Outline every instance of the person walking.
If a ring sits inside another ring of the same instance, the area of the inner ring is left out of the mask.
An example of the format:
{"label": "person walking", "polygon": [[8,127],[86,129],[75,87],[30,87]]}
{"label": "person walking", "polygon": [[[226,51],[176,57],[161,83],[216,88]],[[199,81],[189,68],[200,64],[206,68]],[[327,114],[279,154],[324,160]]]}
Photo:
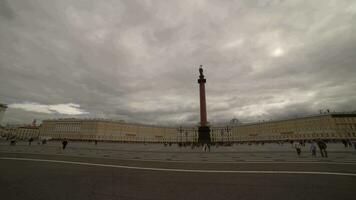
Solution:
{"label": "person walking", "polygon": [[327,146],[325,142],[321,140],[319,140],[317,144],[320,150],[321,156],[324,157],[328,157],[326,149],[327,149]]}
{"label": "person walking", "polygon": [[27,141],[29,142],[29,146],[31,146],[31,142],[32,143],[34,139],[32,137]]}
{"label": "person walking", "polygon": [[342,142],[345,148],[347,147],[347,143],[346,140],[342,140]]}
{"label": "person walking", "polygon": [[203,151],[206,152],[207,148],[207,144],[205,142],[203,145]]}
{"label": "person walking", "polygon": [[63,151],[65,149],[68,143],[67,139],[66,141],[65,139],[62,143],[62,145]]}
{"label": "person walking", "polygon": [[310,148],[311,154],[312,152],[312,157],[316,157],[316,152],[317,148],[314,141],[312,141]]}
{"label": "person walking", "polygon": [[17,143],[16,139],[12,138],[14,139],[11,139],[10,144],[12,146],[16,145],[16,141]]}
{"label": "person walking", "polygon": [[296,150],[298,156],[300,156],[301,152],[301,146],[300,142],[294,142],[294,144],[293,145]]}

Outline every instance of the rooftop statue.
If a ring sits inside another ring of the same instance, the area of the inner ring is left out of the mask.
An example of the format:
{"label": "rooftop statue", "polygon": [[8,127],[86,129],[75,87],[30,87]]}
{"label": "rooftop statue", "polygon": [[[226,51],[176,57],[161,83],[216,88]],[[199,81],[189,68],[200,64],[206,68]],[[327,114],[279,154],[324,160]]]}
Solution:
{"label": "rooftop statue", "polygon": [[199,70],[200,76],[204,76],[203,73],[203,69],[201,64]]}

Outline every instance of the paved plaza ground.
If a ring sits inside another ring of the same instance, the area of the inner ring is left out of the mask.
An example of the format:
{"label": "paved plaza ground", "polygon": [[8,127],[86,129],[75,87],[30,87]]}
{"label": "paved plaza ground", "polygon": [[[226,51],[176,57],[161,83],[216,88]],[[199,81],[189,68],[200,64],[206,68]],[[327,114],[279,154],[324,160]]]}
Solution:
{"label": "paved plaza ground", "polygon": [[257,145],[239,144],[228,146],[211,146],[211,152],[204,152],[201,148],[179,147],[175,144],[165,146],[162,144],[136,144],[114,143],[108,143],[100,142],[96,145],[88,142],[70,142],[65,150],[62,150],[61,141],[50,141],[44,145],[37,145],[34,141],[30,147],[27,142],[19,142],[14,146],[10,146],[8,141],[2,141],[0,144],[0,152],[24,153],[54,155],[63,155],[83,157],[93,157],[119,159],[148,160],[173,161],[211,162],[226,162],[261,161],[324,161],[347,162],[356,162],[356,150],[353,148],[345,148],[342,143],[329,143],[327,149],[329,153],[328,158],[322,158],[318,152],[317,157],[312,157],[308,142],[302,149],[301,156],[297,156],[296,151],[289,142],[282,145],[272,143],[272,144]]}
{"label": "paved plaza ground", "polygon": [[290,143],[286,143],[282,146],[277,144],[251,145],[236,145],[225,147],[212,147],[210,152],[205,152],[200,148],[180,147],[176,145],[168,146],[161,144],[132,144],[106,143],[70,142],[67,148],[63,150],[59,141],[51,141],[43,146],[33,143],[29,147],[27,142],[21,142],[11,147],[7,141],[0,141],[0,192],[2,198],[16,200],[29,199],[33,200],[50,199],[146,199],[205,199],[314,199],[355,199],[356,193],[356,151],[352,148],[346,148],[341,144],[328,144],[329,158],[321,158],[319,154],[316,158],[311,157],[308,144],[302,149],[302,154],[299,158]]}

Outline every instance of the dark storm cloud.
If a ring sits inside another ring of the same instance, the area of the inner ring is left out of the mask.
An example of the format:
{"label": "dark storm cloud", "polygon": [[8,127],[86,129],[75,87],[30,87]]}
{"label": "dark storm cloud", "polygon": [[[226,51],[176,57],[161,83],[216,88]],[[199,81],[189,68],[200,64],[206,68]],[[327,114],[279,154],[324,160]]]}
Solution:
{"label": "dark storm cloud", "polygon": [[355,110],[356,65],[356,4],[353,0],[331,1],[285,1],[279,0],[239,1],[118,1],[70,0],[44,1],[0,0],[0,102],[10,104],[3,123],[31,122],[33,118],[40,119],[60,117],[100,117],[155,124],[196,124],[199,119],[198,88],[197,80],[199,64],[203,64],[207,80],[207,98],[209,121],[219,123],[236,117],[244,121],[267,120],[314,113],[327,108],[338,111]]}

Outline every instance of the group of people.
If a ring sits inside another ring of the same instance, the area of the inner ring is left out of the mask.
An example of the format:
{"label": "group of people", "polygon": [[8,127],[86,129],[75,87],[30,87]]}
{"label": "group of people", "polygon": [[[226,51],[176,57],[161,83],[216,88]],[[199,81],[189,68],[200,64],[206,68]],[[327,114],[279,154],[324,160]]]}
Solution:
{"label": "group of people", "polygon": [[[313,157],[316,157],[317,148],[319,148],[321,156],[324,157],[328,157],[327,150],[327,144],[322,140],[318,140],[316,141],[312,141],[310,145],[310,151]],[[305,146],[305,143],[295,141],[297,142],[295,142],[292,143],[294,149],[295,147],[298,156],[302,155],[301,154],[302,145],[303,146]]]}
{"label": "group of people", "polygon": [[345,148],[350,148],[354,147],[355,150],[356,148],[356,141],[346,140],[342,140],[343,145],[344,143]]}
{"label": "group of people", "polygon": [[[40,145],[40,144],[44,145],[48,142],[47,141],[46,139],[41,139],[43,140],[38,140],[37,144]],[[63,140],[62,143],[62,149],[64,150],[66,147],[68,143],[68,141],[67,140]],[[17,141],[15,139],[11,139],[13,140],[10,140],[10,145],[16,145]],[[29,138],[28,141],[28,146],[32,146],[31,145],[34,140],[33,138]],[[97,141],[95,141],[95,145],[97,145]]]}
{"label": "group of people", "polygon": [[[310,142],[310,150],[312,157],[316,157],[317,155],[317,150],[319,149],[321,157],[328,157],[327,146],[326,142],[320,139],[316,140],[314,140]],[[296,151],[297,155],[300,156],[302,151],[302,148],[305,147],[305,141],[291,141],[292,145],[292,146]],[[211,144],[203,143],[205,144],[196,144],[192,143],[190,148],[194,149],[196,147],[202,147],[202,150],[205,152],[209,151],[210,153],[211,148]],[[344,140],[342,142],[345,146],[346,147],[352,147],[352,145],[354,145],[356,150],[356,143],[354,140],[353,142]],[[68,144],[68,140],[63,140],[62,143],[62,149],[65,150]],[[43,140],[38,140],[38,145],[42,144],[42,145],[46,144],[47,140],[45,139],[41,139]],[[15,138],[10,139],[10,145],[16,145],[16,141],[17,142]],[[31,146],[31,144],[34,140],[33,138],[29,138],[28,141],[28,145]],[[164,146],[170,146],[173,144],[166,142],[168,143],[164,143]],[[97,146],[98,142],[96,139],[94,142],[95,146],[96,144]],[[178,143],[178,147],[179,145],[181,148],[182,143]],[[278,144],[283,145],[283,141]],[[186,145],[184,142],[184,146]]]}
{"label": "group of people", "polygon": [[[38,145],[44,145],[46,144],[48,140],[46,139],[38,139],[37,142]],[[65,139],[61,141],[63,151],[65,148],[66,150],[66,148],[68,144],[68,140]],[[16,138],[11,138],[6,140],[10,140],[10,144],[11,146],[15,146],[17,142]],[[27,139],[28,145],[29,146],[31,146],[34,141],[35,143],[35,139],[31,137]],[[95,140],[94,141],[95,146],[97,146],[99,141]]]}

